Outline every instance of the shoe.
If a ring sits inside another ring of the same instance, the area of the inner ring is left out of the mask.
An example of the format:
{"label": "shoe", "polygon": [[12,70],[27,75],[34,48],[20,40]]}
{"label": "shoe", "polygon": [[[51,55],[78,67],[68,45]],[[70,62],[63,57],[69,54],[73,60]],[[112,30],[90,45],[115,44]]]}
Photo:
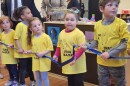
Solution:
{"label": "shoe", "polygon": [[25,84],[21,84],[18,86],[28,86]]}
{"label": "shoe", "polygon": [[36,86],[36,82],[35,81],[31,81],[30,84],[30,86]]}
{"label": "shoe", "polygon": [[17,81],[13,81],[13,84],[10,86],[19,86],[19,83]]}
{"label": "shoe", "polygon": [[14,82],[10,80],[6,83],[5,84],[4,86],[11,86],[13,83]]}
{"label": "shoe", "polygon": [[0,72],[0,79],[3,79],[4,78],[2,74]]}

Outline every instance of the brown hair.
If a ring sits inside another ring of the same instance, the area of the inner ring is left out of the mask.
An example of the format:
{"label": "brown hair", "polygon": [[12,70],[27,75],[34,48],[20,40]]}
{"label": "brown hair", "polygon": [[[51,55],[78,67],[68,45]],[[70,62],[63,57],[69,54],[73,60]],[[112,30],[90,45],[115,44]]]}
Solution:
{"label": "brown hair", "polygon": [[39,18],[35,17],[31,18],[29,21],[28,30],[27,43],[29,45],[31,45],[31,43],[32,31],[30,29],[32,25],[32,22],[36,20],[39,20],[41,23],[43,25],[41,20]]}
{"label": "brown hair", "polygon": [[118,2],[119,5],[120,1],[121,0],[99,0],[99,6],[102,6],[104,8],[106,4],[112,1],[114,1]]}
{"label": "brown hair", "polygon": [[77,22],[79,19],[79,15],[72,9],[73,10],[68,10],[65,15],[64,18],[65,18],[67,14],[74,14],[76,18]]}
{"label": "brown hair", "polygon": [[17,21],[19,18],[22,19],[21,16],[22,14],[23,16],[24,10],[28,8],[29,9],[27,6],[24,6],[17,8],[14,10],[13,16]]}
{"label": "brown hair", "polygon": [[10,23],[10,28],[14,27],[13,26],[13,24],[11,20],[8,16],[4,16],[0,17],[0,26],[2,29],[1,25],[6,18]]}

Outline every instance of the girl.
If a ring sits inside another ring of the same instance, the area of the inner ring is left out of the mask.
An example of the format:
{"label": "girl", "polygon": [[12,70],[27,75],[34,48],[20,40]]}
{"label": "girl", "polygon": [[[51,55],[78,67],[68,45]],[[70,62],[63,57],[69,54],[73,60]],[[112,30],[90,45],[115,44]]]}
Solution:
{"label": "girl", "polygon": [[[33,57],[33,68],[32,66],[33,71],[35,71],[36,76],[37,86],[51,86],[49,85],[48,74],[49,69],[50,71],[51,65],[51,61],[47,58],[40,58],[45,55],[49,56],[52,54],[50,53],[53,49],[53,45],[51,40],[49,36],[46,34],[42,32],[43,28],[42,22],[37,18],[35,17],[32,19],[31,20],[29,24],[28,31],[29,29],[28,34],[28,44],[31,45],[32,45],[32,51],[36,53],[36,56]],[[44,81],[44,85],[42,85],[42,81]]]}
{"label": "girl", "polygon": [[[76,27],[78,20],[78,15],[73,11],[68,11],[65,16],[65,26],[66,28],[60,32],[58,40],[57,48],[55,53],[53,57],[57,61],[61,51],[61,61],[63,62],[69,59],[73,56],[73,45],[76,44],[81,45],[79,44],[85,43],[85,37],[82,31],[81,31]],[[84,50],[83,50],[79,48],[79,49],[75,52],[74,59],[71,63],[71,64],[72,65],[68,64],[62,67],[62,73],[66,74],[68,78],[68,86],[84,86],[83,82],[83,78],[82,73],[85,73],[86,71],[86,59],[85,55]],[[78,57],[82,56],[81,57],[81,58]]]}
{"label": "girl", "polygon": [[9,48],[10,47],[12,47],[14,44],[14,30],[11,29],[12,25],[12,23],[10,19],[8,18],[10,17],[4,16],[2,17],[1,17],[0,21],[0,25],[3,30],[4,30],[1,35],[0,40],[4,43],[8,44],[10,46],[9,47],[3,45],[2,46],[2,64],[6,64],[6,66],[8,70],[9,74],[9,78],[10,78],[8,82],[4,84],[6,85],[4,86],[11,86],[9,85],[18,86],[18,76],[17,65],[17,61],[14,57],[14,53],[13,49]]}
{"label": "girl", "polygon": [[24,6],[17,8],[14,12],[14,17],[16,20],[20,19],[23,21],[19,23],[18,23],[16,27],[14,39],[15,39],[16,48],[19,50],[16,52],[15,53],[15,58],[19,58],[19,63],[20,67],[19,74],[20,86],[26,86],[25,81],[25,75],[27,71],[30,77],[31,83],[30,81],[30,86],[35,86],[35,82],[34,77],[32,70],[32,61],[31,54],[23,54],[24,51],[27,50],[31,49],[31,46],[29,45],[27,45],[27,31],[28,21],[31,17],[32,19],[32,14],[29,8],[25,6]]}

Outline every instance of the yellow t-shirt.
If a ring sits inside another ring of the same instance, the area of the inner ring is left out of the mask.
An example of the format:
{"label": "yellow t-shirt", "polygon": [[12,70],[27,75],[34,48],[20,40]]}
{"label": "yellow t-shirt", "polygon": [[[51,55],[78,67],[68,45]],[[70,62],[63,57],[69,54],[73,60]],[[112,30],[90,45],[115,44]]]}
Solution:
{"label": "yellow t-shirt", "polygon": [[[65,29],[60,32],[58,40],[58,44],[57,47],[60,47],[61,51],[61,62],[63,62],[71,58],[72,58],[73,52],[72,53],[74,43],[75,44],[79,44],[77,45],[84,43],[85,43],[85,37],[82,31],[81,31],[77,28],[76,28],[71,32],[67,33],[66,34]],[[68,64],[62,67],[62,73],[67,74],[73,74],[82,73],[86,72],[86,59],[85,54],[84,52],[81,56],[76,62],[73,66],[70,66],[70,64]]]}
{"label": "yellow t-shirt", "polygon": [[[28,32],[27,34],[28,29],[27,31],[27,25],[26,25],[21,22],[17,24],[15,32],[14,39],[18,39],[22,48],[24,49],[22,50],[30,50],[31,48],[31,46],[27,44],[27,36]],[[17,58],[28,58],[33,56],[30,54],[19,54],[16,50],[14,55],[16,59]],[[16,44],[15,47],[17,48]]]}
{"label": "yellow t-shirt", "polygon": [[[47,50],[51,50],[52,51],[53,50],[53,46],[52,42],[50,38],[47,34],[43,33],[40,37],[32,37],[32,51],[35,52],[43,52]],[[33,56],[32,65],[32,70],[34,71],[38,71],[42,72],[49,71],[51,68],[51,61],[47,58],[42,58],[36,59],[35,57],[37,56]],[[51,56],[51,53],[50,53],[48,54],[47,55],[47,56]]]}
{"label": "yellow t-shirt", "polygon": [[[100,52],[104,52],[116,46],[120,43],[121,39],[126,38],[128,39],[130,35],[129,36],[128,27],[126,23],[126,22],[121,19],[115,17],[115,19],[112,24],[108,25],[104,25],[102,24],[102,20],[98,21],[95,25],[94,32],[94,39],[98,41],[98,49]],[[97,63],[104,66],[116,67],[121,66],[125,64],[126,60],[115,60],[109,59],[105,60],[103,59],[99,56],[97,56]],[[122,52],[117,56],[125,56],[126,52],[126,51]]]}
{"label": "yellow t-shirt", "polygon": [[[14,57],[14,50],[3,45],[2,46],[2,55],[1,53],[2,60],[2,64],[17,64],[17,61]],[[14,44],[14,30],[10,29],[12,30],[7,34],[4,33],[4,31],[1,35],[0,39],[3,43],[10,44]]]}
{"label": "yellow t-shirt", "polygon": [[[0,27],[0,29],[0,37],[1,39],[1,35],[2,31]],[[0,59],[1,57],[1,44],[0,46]]]}
{"label": "yellow t-shirt", "polygon": [[130,49],[130,37],[127,44],[127,49]]}

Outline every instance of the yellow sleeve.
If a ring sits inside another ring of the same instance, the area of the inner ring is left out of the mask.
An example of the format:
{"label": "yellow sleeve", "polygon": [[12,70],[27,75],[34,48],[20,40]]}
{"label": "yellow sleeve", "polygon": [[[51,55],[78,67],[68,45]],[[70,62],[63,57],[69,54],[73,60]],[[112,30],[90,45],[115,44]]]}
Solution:
{"label": "yellow sleeve", "polygon": [[129,39],[130,35],[129,31],[128,30],[128,26],[126,22],[125,21],[121,21],[123,22],[120,22],[120,24],[119,28],[120,26],[119,31],[120,39],[126,38],[124,39]]}
{"label": "yellow sleeve", "polygon": [[127,49],[130,49],[130,40],[129,38],[127,45]]}
{"label": "yellow sleeve", "polygon": [[1,38],[1,32],[0,35],[0,42],[1,40],[2,36]]}
{"label": "yellow sleeve", "polygon": [[16,28],[14,38],[15,39],[19,39],[20,38],[22,33],[22,29],[20,23],[16,26]]}
{"label": "yellow sleeve", "polygon": [[60,37],[61,31],[58,37],[57,47],[60,47],[61,43],[60,41]]}
{"label": "yellow sleeve", "polygon": [[47,35],[47,47],[48,45],[47,50],[53,50],[53,45],[50,37]]}
{"label": "yellow sleeve", "polygon": [[94,28],[94,40],[97,40],[96,29],[97,25],[95,23]]}

